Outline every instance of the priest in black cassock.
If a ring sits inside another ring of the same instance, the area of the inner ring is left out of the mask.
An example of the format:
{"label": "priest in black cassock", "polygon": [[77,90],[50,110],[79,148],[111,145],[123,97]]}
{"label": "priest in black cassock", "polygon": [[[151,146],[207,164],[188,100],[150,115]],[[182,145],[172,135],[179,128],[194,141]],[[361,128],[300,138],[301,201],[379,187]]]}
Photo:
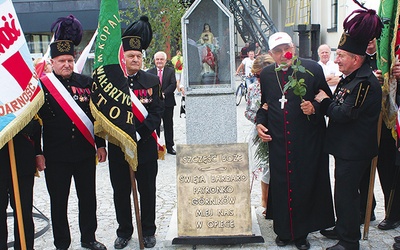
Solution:
{"label": "priest in black cassock", "polygon": [[329,155],[323,152],[323,142],[326,126],[324,115],[319,112],[319,103],[313,100],[320,88],[329,93],[330,89],[325,79],[322,68],[316,62],[301,58],[301,64],[308,70],[302,74],[299,70],[296,74],[298,80],[303,79],[306,85],[306,93],[301,97],[295,94],[293,89],[284,90],[284,86],[288,81],[293,72],[291,56],[295,54],[295,48],[291,38],[287,33],[277,32],[269,38],[269,53],[276,63],[266,67],[260,74],[261,92],[261,104],[268,104],[268,110],[259,109],[256,116],[258,136],[269,145],[270,169],[271,175],[269,199],[267,209],[267,218],[272,218],[274,230],[277,235],[275,243],[279,246],[285,246],[293,241],[298,249],[309,249],[310,245],[307,239],[308,233],[321,229],[333,226],[335,222],[334,215],[329,173]]}

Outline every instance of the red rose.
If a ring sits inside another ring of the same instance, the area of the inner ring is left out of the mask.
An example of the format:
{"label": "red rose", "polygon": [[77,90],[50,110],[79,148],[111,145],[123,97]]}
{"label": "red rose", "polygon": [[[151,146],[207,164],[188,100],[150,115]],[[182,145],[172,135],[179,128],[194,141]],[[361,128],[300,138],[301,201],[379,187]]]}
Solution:
{"label": "red rose", "polygon": [[289,60],[292,59],[293,55],[290,51],[287,51],[284,55],[285,58]]}

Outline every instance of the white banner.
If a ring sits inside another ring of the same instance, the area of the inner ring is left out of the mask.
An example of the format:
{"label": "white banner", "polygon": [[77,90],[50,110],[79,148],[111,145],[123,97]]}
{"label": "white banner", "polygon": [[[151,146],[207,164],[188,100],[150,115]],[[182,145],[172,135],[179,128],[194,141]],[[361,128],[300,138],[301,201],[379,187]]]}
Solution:
{"label": "white banner", "polygon": [[0,84],[1,88],[0,95],[0,149],[10,140],[31,120],[43,103],[44,99],[43,92],[37,80],[33,76],[34,69],[31,56],[21,27],[11,0],[0,0],[0,15],[3,19],[0,19],[0,44]]}

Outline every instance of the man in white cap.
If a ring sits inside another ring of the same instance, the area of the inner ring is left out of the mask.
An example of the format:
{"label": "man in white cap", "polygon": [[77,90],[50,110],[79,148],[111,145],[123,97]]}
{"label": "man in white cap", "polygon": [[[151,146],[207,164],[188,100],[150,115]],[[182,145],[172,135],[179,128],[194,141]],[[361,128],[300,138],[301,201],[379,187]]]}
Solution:
{"label": "man in white cap", "polygon": [[[270,194],[268,198],[267,218],[273,218],[274,230],[277,235],[275,243],[279,246],[284,246],[293,242],[298,249],[309,249],[310,247],[307,237],[310,232],[329,227],[334,226],[334,217],[329,174],[329,157],[322,150],[325,127],[324,115],[319,112],[319,103],[313,100],[318,91],[322,88],[326,93],[330,93],[330,89],[326,82],[322,68],[316,62],[301,58],[301,64],[309,71],[302,73],[298,71],[295,75],[291,66],[300,60],[292,57],[296,52],[291,38],[287,33],[279,32],[272,35],[269,39],[269,53],[277,63],[265,67],[260,75],[261,91],[261,105],[268,104],[268,110],[262,108],[258,110],[256,118],[258,135],[264,142],[268,142],[271,169]],[[285,91],[285,84],[289,82],[289,76],[304,80],[306,90],[301,99],[292,88]]]}

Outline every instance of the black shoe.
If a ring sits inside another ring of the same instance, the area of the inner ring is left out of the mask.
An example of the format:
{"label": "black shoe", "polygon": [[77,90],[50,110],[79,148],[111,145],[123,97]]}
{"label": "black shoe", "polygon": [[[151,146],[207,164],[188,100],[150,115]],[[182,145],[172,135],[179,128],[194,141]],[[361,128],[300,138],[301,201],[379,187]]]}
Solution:
{"label": "black shoe", "polygon": [[303,250],[308,250],[310,248],[310,244],[308,240],[305,238],[303,239],[301,239],[295,240],[295,246],[298,248],[296,249]]}
{"label": "black shoe", "polygon": [[67,250],[69,248],[56,248],[56,250]]}
{"label": "black shoe", "polygon": [[393,249],[396,250],[400,250],[400,243],[394,243],[393,245]]}
{"label": "black shoe", "polygon": [[104,244],[101,243],[95,240],[95,241],[87,243],[81,242],[81,246],[84,248],[87,248],[93,250],[105,250],[107,249]]}
{"label": "black shoe", "polygon": [[383,220],[383,221],[379,223],[378,228],[382,230],[388,230],[397,228],[400,224],[400,221],[396,221],[394,222],[390,220],[386,219]]}
{"label": "black shoe", "polygon": [[394,239],[396,243],[400,243],[400,236],[396,236],[395,238],[394,236]]}
{"label": "black shoe", "polygon": [[280,236],[277,236],[275,240],[275,241],[278,247],[279,246],[284,246],[288,245],[291,241],[292,240],[283,240],[278,237]]}
{"label": "black shoe", "polygon": [[176,155],[176,151],[172,148],[171,149],[167,149],[167,153],[172,155]]}
{"label": "black shoe", "polygon": [[336,229],[324,229],[320,230],[320,233],[324,236],[329,239],[337,240],[338,239],[337,234],[335,230]]}
{"label": "black shoe", "polygon": [[145,248],[153,248],[156,244],[156,240],[155,236],[144,236],[144,244]]}
{"label": "black shoe", "polygon": [[127,238],[119,237],[115,240],[114,244],[114,248],[117,249],[121,249],[125,248],[128,244],[128,243],[131,238],[132,237]]}
{"label": "black shoe", "polygon": [[338,243],[337,244],[331,247],[329,247],[325,250],[346,250],[346,248]]}

